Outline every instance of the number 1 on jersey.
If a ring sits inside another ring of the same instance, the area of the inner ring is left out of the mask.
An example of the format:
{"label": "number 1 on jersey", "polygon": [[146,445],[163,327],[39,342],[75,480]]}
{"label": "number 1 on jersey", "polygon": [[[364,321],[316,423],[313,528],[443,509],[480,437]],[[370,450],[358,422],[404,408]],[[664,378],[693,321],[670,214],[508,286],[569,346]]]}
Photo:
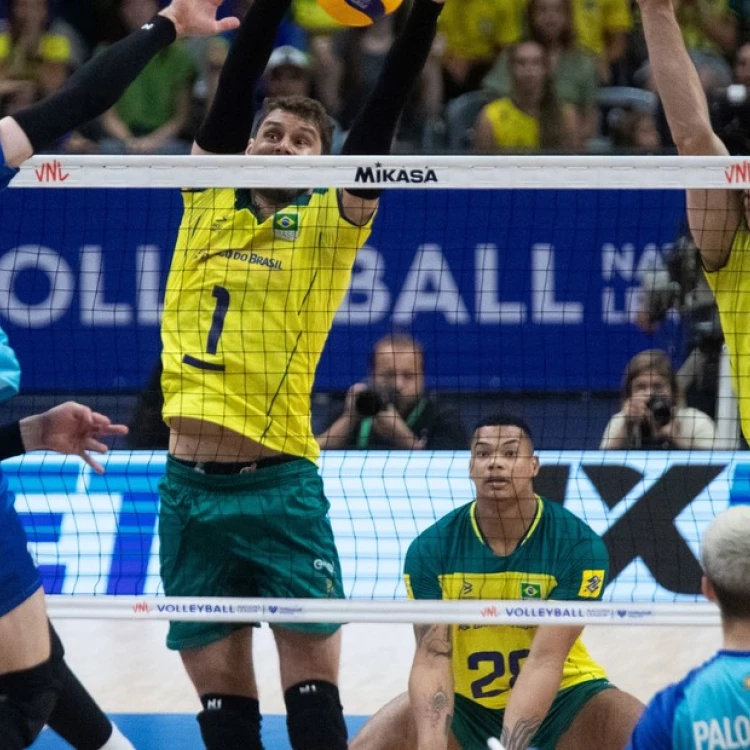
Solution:
{"label": "number 1 on jersey", "polygon": [[216,306],[213,315],[211,328],[209,332],[206,349],[208,354],[215,355],[217,351],[219,341],[223,328],[226,315],[228,311],[230,300],[230,295],[228,290],[223,287],[216,285],[212,291],[212,295],[216,300]]}
{"label": "number 1 on jersey", "polygon": [[[225,288],[215,284],[212,291],[212,296],[216,301],[206,345],[206,352],[210,355],[216,355],[225,320],[230,305],[230,292]],[[183,363],[200,369],[216,371],[223,371],[226,367],[222,364],[209,363],[187,354],[183,356]]]}

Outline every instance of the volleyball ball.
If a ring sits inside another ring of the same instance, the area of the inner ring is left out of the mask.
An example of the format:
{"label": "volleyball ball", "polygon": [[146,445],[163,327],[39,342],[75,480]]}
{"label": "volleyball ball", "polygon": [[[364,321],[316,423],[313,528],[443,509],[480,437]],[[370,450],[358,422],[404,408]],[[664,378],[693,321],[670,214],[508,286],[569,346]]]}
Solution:
{"label": "volleyball ball", "polygon": [[317,0],[318,5],[339,23],[348,26],[366,26],[374,23],[381,18],[397,10],[403,0]]}

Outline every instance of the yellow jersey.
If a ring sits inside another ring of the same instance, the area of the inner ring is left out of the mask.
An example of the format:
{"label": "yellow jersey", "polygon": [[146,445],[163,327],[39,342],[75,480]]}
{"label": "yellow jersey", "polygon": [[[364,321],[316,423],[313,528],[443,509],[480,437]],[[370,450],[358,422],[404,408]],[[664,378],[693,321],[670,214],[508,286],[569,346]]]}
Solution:
{"label": "yellow jersey", "polygon": [[[408,596],[413,599],[465,600],[469,599],[519,600],[518,609],[534,610],[552,618],[556,615],[581,616],[580,602],[599,600],[602,596],[609,569],[608,554],[602,539],[588,526],[561,506],[537,497],[537,510],[531,526],[517,548],[508,556],[496,556],[483,536],[476,519],[476,501],[456,509],[417,537],[408,550],[405,563],[405,579]],[[496,710],[506,708],[515,681],[530,651],[537,627],[454,625],[452,629],[454,692],[487,708]],[[606,671],[589,655],[580,638],[573,645],[565,662],[560,690],[591,680],[606,678]]]}
{"label": "yellow jersey", "polygon": [[316,370],[336,312],[347,291],[357,251],[369,237],[373,220],[359,228],[341,216],[336,189],[314,190],[262,221],[255,215],[248,190],[212,189],[183,192],[184,211],[168,279],[162,323],[164,415],[167,424],[173,417],[188,417],[218,424],[277,451],[316,460],[320,451],[311,428],[310,399]]}
{"label": "yellow jersey", "polygon": [[743,434],[750,440],[750,230],[744,225],[736,233],[727,263],[717,272],[704,272],[708,283],[714,293],[729,354],[731,376],[739,404]]}
{"label": "yellow jersey", "polygon": [[439,31],[444,42],[446,55],[474,61],[481,60],[493,61],[500,48],[517,41],[523,36],[526,0],[463,0],[458,3],[446,3],[439,20]]}
{"label": "yellow jersey", "polygon": [[632,28],[632,16],[629,2],[625,0],[573,0],[573,17],[577,43],[584,49],[598,56],[604,54],[606,34],[628,31]]}
{"label": "yellow jersey", "polygon": [[536,150],[540,149],[540,125],[537,119],[518,108],[509,97],[493,101],[485,107],[484,114],[491,123],[496,147],[498,149],[515,149]]}

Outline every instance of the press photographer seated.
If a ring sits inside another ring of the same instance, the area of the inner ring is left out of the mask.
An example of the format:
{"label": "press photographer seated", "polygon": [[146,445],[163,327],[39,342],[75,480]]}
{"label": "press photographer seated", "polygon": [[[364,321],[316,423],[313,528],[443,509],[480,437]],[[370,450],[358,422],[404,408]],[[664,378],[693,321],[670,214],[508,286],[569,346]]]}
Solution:
{"label": "press photographer seated", "polygon": [[343,412],[317,439],[322,449],[440,450],[467,449],[467,438],[456,410],[440,407],[436,401],[424,393],[424,353],[421,345],[406,334],[395,334],[385,337],[376,343],[371,357],[369,382],[355,384],[348,391]]}
{"label": "press photographer seated", "polygon": [[713,448],[715,432],[714,423],[708,415],[696,409],[684,406],[684,397],[677,384],[674,370],[666,353],[660,350],[646,350],[633,357],[626,367],[623,380],[622,409],[611,418],[604,432],[600,446],[602,450],[648,449],[653,450],[709,450]]}

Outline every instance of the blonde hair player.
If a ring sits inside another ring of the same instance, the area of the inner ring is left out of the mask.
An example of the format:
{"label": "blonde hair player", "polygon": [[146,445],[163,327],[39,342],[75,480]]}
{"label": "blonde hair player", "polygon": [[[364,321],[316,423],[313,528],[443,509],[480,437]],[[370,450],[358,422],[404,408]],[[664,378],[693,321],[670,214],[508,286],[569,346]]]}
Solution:
{"label": "blonde hair player", "polygon": [[[602,667],[591,658],[581,640],[582,626],[545,625],[540,627],[415,625],[416,647],[407,694],[393,700],[367,723],[351,745],[351,750],[486,750],[489,740],[498,737],[507,750],[623,750],[643,708],[639,700],[610,684]],[[534,494],[533,481],[540,467],[526,422],[511,415],[499,414],[479,422],[472,439],[469,472],[476,489],[476,500],[453,511],[417,537],[407,551],[404,569],[409,598],[454,600],[463,599],[527,600],[527,604],[555,599],[561,609],[568,600],[593,601],[601,598],[608,575],[608,556],[603,541],[589,526],[559,505]]]}
{"label": "blonde hair player", "polygon": [[[743,434],[750,440],[750,206],[743,191],[734,189],[688,189],[687,194],[688,222],[692,236],[699,249],[707,281],[714,292],[729,353],[733,382],[739,401]],[[727,156],[730,152],[712,129],[706,97],[697,71],[686,49],[672,0],[638,0],[652,71],[673,139],[680,155],[699,156]]]}
{"label": "blonde hair player", "polygon": [[[348,288],[357,252],[369,236],[378,204],[378,189],[299,189],[293,186],[277,189],[184,191],[184,212],[168,280],[162,325],[164,416],[171,429],[167,473],[160,485],[160,568],[167,596],[239,596],[340,598],[344,595],[340,566],[317,462],[320,450],[311,429],[310,400],[316,369],[337,310]],[[255,0],[246,14],[225,63],[212,107],[196,138],[193,154],[246,154],[249,160],[259,156],[316,156],[330,151],[332,122],[320,103],[301,96],[266,100],[254,126],[254,90],[267,65],[278,27],[289,9],[291,0]],[[178,651],[204,707],[198,717],[204,744],[211,750],[256,750],[261,747],[259,700],[252,658],[252,630],[248,623],[171,622],[167,646]],[[291,744],[295,750],[345,750],[347,731],[337,685],[341,639],[338,624],[290,624],[274,627]],[[414,0],[403,28],[386,56],[378,82],[346,137],[342,153],[369,157],[389,153],[402,110],[431,50],[443,0]]]}
{"label": "blonde hair player", "polygon": [[721,748],[750,748],[750,506],[740,505],[731,508],[717,516],[703,538],[701,558],[703,568],[702,591],[708,599],[718,604],[721,615],[723,635],[722,648],[708,662],[690,672],[683,680],[666,688],[652,699],[634,731],[628,750],[709,750]]}
{"label": "blonde hair player", "polygon": [[[103,713],[66,664],[63,646],[47,619],[43,588],[36,568],[26,548],[26,536],[13,506],[7,499],[7,485],[2,481],[0,501],[0,740],[3,750],[16,750],[31,745],[46,722],[75,748],[121,750],[133,747]],[[221,0],[176,0],[140,29],[91,60],[72,77],[65,88],[27,109],[0,120],[0,189],[8,186],[23,162],[78,126],[102,114],[115,103],[153,57],[179,37],[191,35],[210,35],[233,29],[240,23],[233,18],[216,21],[216,11]],[[84,451],[106,449],[94,438],[98,434],[123,434],[127,427],[110,424],[108,419],[77,404],[67,404],[4,429],[0,443],[0,453],[6,456],[41,448],[77,453],[96,468],[97,464]]]}

